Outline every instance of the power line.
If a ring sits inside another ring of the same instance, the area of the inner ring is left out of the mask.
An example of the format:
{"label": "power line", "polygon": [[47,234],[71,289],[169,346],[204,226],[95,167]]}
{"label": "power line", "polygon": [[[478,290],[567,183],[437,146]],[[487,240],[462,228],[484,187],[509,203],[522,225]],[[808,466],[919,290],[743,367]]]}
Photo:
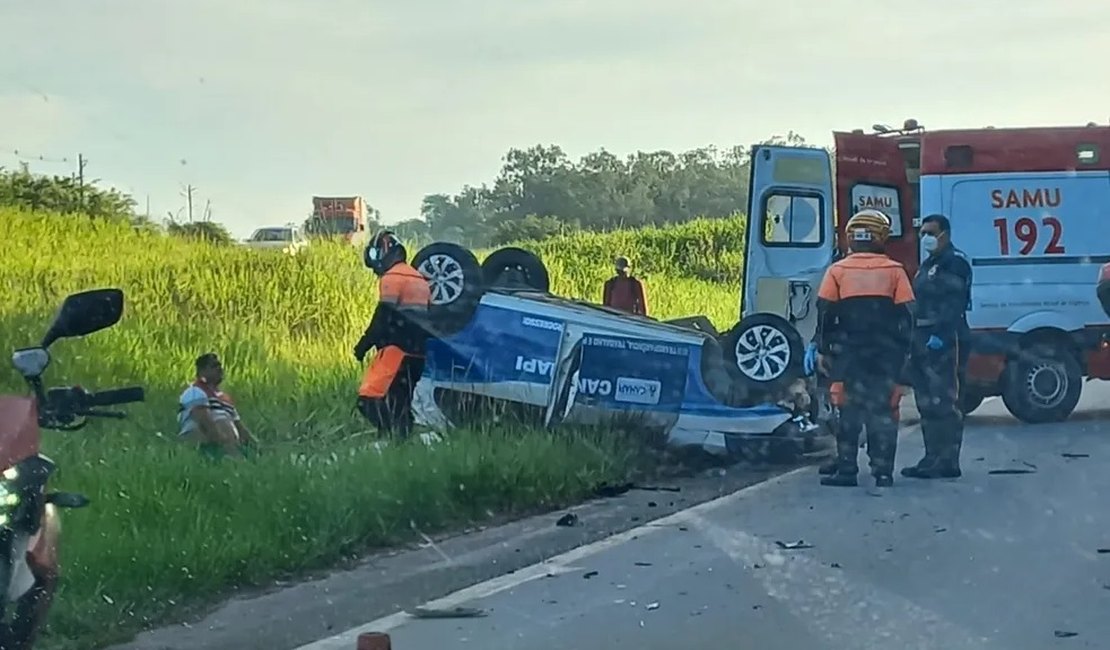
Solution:
{"label": "power line", "polygon": [[60,157],[32,152],[25,149],[3,145],[0,145],[0,154],[16,157],[26,161],[31,161],[62,164],[71,164],[76,161],[71,157]]}

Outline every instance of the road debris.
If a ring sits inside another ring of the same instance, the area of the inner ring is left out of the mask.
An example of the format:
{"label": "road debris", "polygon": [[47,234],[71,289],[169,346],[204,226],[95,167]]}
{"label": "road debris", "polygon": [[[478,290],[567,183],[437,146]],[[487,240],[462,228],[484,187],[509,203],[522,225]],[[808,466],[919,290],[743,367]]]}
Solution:
{"label": "road debris", "polygon": [[1078,633],[1070,631],[1059,630],[1055,630],[1053,635],[1057,638],[1069,638],[1073,637],[1078,636]]}
{"label": "road debris", "polygon": [[652,602],[647,605],[646,608],[649,611],[658,609],[660,605],[658,602]]}
{"label": "road debris", "polygon": [[652,563],[648,562],[636,561],[638,562],[634,562],[635,566],[644,567],[652,566]]}
{"label": "road debris", "polygon": [[997,469],[993,470],[989,470],[987,474],[994,475],[1009,475],[1028,474],[1037,473],[1032,469]]}
{"label": "road debris", "polygon": [[803,539],[796,542],[785,542],[777,540],[774,542],[781,550],[794,550],[811,549],[815,546],[805,543]]}
{"label": "road debris", "polygon": [[1065,452],[1060,454],[1062,457],[1067,459],[1090,458],[1090,454],[1082,453],[1073,453]]}
{"label": "road debris", "polygon": [[411,609],[408,613],[416,618],[429,619],[456,618],[470,618],[483,617],[488,614],[482,609],[461,607],[447,608],[436,608],[419,607]]}
{"label": "road debris", "polygon": [[575,526],[579,523],[579,519],[577,515],[573,513],[568,513],[560,517],[556,522],[556,526],[563,527],[571,527]]}
{"label": "road debris", "polygon": [[584,579],[590,579],[600,574],[599,573],[599,572],[595,570],[587,572],[586,573],[582,575]]}

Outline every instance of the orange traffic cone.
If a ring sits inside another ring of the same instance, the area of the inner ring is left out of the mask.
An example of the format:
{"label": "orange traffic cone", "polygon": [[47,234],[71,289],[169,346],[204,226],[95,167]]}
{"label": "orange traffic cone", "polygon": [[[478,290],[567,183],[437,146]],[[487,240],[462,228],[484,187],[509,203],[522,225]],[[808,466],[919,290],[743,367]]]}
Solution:
{"label": "orange traffic cone", "polygon": [[357,645],[356,650],[391,650],[391,642],[388,634],[375,632],[360,634],[357,639]]}

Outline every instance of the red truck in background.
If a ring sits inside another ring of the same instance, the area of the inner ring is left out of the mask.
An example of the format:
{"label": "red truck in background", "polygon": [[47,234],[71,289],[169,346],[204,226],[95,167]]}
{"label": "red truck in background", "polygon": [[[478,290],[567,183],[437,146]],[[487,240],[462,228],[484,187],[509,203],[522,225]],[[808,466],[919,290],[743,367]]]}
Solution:
{"label": "red truck in background", "polygon": [[340,237],[353,245],[361,245],[366,240],[369,226],[369,212],[366,202],[361,196],[339,197],[325,197],[313,196],[313,212],[305,223],[305,233],[311,237]]}

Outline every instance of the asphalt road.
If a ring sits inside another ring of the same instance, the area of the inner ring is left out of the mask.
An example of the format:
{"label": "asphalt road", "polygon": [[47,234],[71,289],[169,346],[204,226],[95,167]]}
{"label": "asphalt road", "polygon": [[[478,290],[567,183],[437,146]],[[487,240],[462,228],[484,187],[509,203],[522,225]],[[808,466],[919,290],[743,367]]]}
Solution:
{"label": "asphalt road", "polygon": [[[482,618],[429,620],[394,614],[338,637],[301,647],[305,650],[354,649],[356,633],[372,628],[390,633],[393,650],[424,650],[456,648],[553,650],[715,648],[806,650],[829,649],[988,649],[1110,648],[1110,550],[1110,510],[1105,506],[1110,485],[1110,387],[1090,383],[1080,409],[1067,424],[1025,426],[1008,417],[997,399],[987,402],[969,418],[962,479],[924,482],[898,478],[892,489],[822,487],[810,467],[672,515],[525,570],[474,586],[431,605],[481,608],[488,614]],[[921,447],[916,428],[904,434],[899,454],[900,465],[917,461]],[[802,540],[813,548],[779,548]],[[991,470],[1027,470],[1019,474],[990,474]]]}

